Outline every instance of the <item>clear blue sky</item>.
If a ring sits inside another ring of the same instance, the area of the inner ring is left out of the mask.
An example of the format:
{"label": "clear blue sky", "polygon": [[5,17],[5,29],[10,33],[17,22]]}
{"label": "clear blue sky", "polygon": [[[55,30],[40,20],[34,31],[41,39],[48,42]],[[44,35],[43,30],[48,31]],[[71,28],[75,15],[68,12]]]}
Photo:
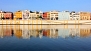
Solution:
{"label": "clear blue sky", "polygon": [[34,11],[41,11],[39,10],[44,11],[57,10],[62,11],[66,10],[73,11],[87,11],[91,12],[91,0],[0,0],[0,9],[7,11],[14,11],[12,12],[19,10],[23,10],[28,9]]}

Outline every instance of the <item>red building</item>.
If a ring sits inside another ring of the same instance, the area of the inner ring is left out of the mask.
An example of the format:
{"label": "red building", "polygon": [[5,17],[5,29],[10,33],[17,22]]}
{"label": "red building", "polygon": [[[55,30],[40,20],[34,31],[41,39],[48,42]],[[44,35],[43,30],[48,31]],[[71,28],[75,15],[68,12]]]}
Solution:
{"label": "red building", "polygon": [[43,15],[43,19],[47,19],[47,12],[44,12]]}
{"label": "red building", "polygon": [[11,12],[5,12],[4,15],[4,19],[13,19],[13,13]]}

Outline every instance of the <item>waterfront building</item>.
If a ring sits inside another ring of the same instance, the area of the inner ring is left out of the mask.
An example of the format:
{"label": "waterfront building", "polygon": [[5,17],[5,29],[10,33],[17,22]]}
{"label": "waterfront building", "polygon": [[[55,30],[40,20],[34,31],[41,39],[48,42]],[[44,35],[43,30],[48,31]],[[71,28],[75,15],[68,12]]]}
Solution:
{"label": "waterfront building", "polygon": [[44,12],[43,15],[43,19],[47,19],[47,12]]}
{"label": "waterfront building", "polygon": [[47,17],[49,21],[50,19],[50,12],[47,12]]}
{"label": "waterfront building", "polygon": [[59,11],[53,10],[54,11],[50,11],[50,20],[58,20],[58,15]]}
{"label": "waterfront building", "polygon": [[58,12],[58,20],[70,20],[70,12],[68,11],[61,11],[63,12]]}
{"label": "waterfront building", "polygon": [[0,19],[2,20],[4,17],[4,11],[1,10],[0,13]]}
{"label": "waterfront building", "polygon": [[79,13],[74,12],[76,11],[72,11],[70,14],[70,20],[80,20],[80,16]]}
{"label": "waterfront building", "polygon": [[88,12],[80,12],[80,20],[90,20],[90,13]]}
{"label": "waterfront building", "polygon": [[14,13],[14,20],[18,19],[22,19],[22,11],[20,10],[15,12]]}
{"label": "waterfront building", "polygon": [[43,19],[48,20],[50,20],[50,13],[48,12],[44,12],[43,15]]}
{"label": "waterfront building", "polygon": [[43,12],[41,11],[37,12],[36,11],[37,17],[37,18],[42,19],[43,17]]}
{"label": "waterfront building", "polygon": [[29,19],[35,20],[37,17],[37,12],[36,11],[34,12],[30,11]]}
{"label": "waterfront building", "polygon": [[22,13],[22,20],[28,20],[29,19],[30,11],[28,10],[23,10]]}
{"label": "waterfront building", "polygon": [[90,21],[91,19],[91,12],[90,14]]}
{"label": "waterfront building", "polygon": [[4,15],[4,19],[13,19],[13,13],[11,12],[5,12]]}

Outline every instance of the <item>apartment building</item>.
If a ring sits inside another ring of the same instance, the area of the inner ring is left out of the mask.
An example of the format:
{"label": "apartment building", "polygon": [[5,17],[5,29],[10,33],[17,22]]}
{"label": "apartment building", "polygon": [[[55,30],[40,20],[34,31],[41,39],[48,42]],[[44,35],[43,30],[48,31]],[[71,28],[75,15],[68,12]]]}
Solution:
{"label": "apartment building", "polygon": [[47,12],[44,12],[43,15],[43,19],[47,19]]}
{"label": "apartment building", "polygon": [[13,13],[11,12],[5,12],[4,15],[4,19],[13,19]]}
{"label": "apartment building", "polygon": [[50,20],[58,20],[58,15],[59,11],[53,10],[54,11],[50,11]]}
{"label": "apartment building", "polygon": [[70,18],[70,12],[68,11],[61,11],[63,12],[58,12],[58,17],[59,19],[57,20],[69,20]]}
{"label": "apartment building", "polygon": [[44,12],[43,15],[43,19],[50,20],[50,13],[48,12]]}
{"label": "apartment building", "polygon": [[75,12],[76,11],[72,11],[70,14],[70,20],[80,20],[80,14]]}
{"label": "apartment building", "polygon": [[14,20],[17,20],[22,19],[22,11],[20,10],[15,12],[14,13]]}
{"label": "apartment building", "polygon": [[90,13],[88,12],[80,12],[80,20],[90,20]]}
{"label": "apartment building", "polygon": [[37,17],[37,12],[36,11],[34,12],[30,11],[29,19],[35,20]]}
{"label": "apartment building", "polygon": [[0,13],[0,19],[2,20],[4,17],[4,11],[1,10]]}
{"label": "apartment building", "polygon": [[22,13],[22,20],[28,20],[29,19],[30,11],[31,10],[23,10]]}

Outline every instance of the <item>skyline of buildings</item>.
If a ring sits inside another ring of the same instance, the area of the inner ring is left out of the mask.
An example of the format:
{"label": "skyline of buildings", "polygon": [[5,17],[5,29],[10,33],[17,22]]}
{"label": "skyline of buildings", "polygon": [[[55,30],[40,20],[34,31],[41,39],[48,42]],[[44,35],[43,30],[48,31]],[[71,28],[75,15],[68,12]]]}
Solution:
{"label": "skyline of buildings", "polygon": [[61,11],[61,12],[56,10],[44,12],[42,11],[38,11],[40,12],[36,11],[24,10],[19,10],[13,13],[14,12],[8,12],[10,11],[6,12],[8,11],[2,11],[1,9],[0,14],[0,19],[4,19],[2,20],[9,19],[13,20],[11,19],[16,20],[30,20],[28,19],[33,20],[39,19],[44,20],[91,20],[91,13],[89,12],[80,12],[70,11],[72,12],[66,11]]}

